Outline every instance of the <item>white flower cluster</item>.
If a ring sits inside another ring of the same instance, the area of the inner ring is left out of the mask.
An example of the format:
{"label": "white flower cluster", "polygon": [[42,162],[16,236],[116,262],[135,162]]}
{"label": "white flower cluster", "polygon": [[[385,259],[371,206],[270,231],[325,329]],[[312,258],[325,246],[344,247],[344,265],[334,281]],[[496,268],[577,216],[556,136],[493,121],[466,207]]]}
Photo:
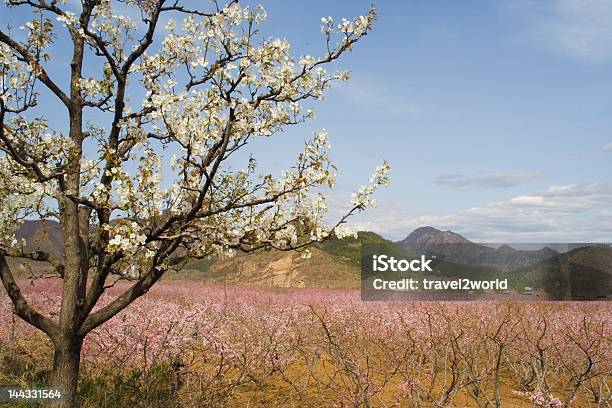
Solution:
{"label": "white flower cluster", "polygon": [[[91,21],[89,28],[107,43],[110,48],[114,50],[114,54],[122,59],[129,50],[128,44],[132,39],[132,33],[136,31],[139,27],[130,17],[115,13],[112,6],[112,0],[102,0],[98,2],[94,8]],[[150,6],[147,6],[148,1],[144,1],[139,6],[143,12]]]}
{"label": "white flower cluster", "polygon": [[334,228],[334,232],[337,238],[341,239],[347,237],[351,237],[357,239],[358,237],[358,231],[354,229],[347,227],[343,225],[341,225]]}
{"label": "white flower cluster", "polygon": [[321,24],[322,22],[321,29],[321,33],[324,35],[328,35],[334,32],[334,22],[332,17],[331,16],[321,17]]}
{"label": "white flower cluster", "polygon": [[315,145],[319,148],[321,148],[330,149],[331,147],[329,140],[328,132],[324,129],[323,130],[314,134],[315,138],[314,139]]}
{"label": "white flower cluster", "polygon": [[363,35],[366,31],[370,29],[372,22],[370,16],[361,16],[352,21],[343,18],[342,21],[337,25],[338,31],[347,35],[354,35],[359,36]]}
{"label": "white flower cluster", "polygon": [[52,43],[52,37],[51,33],[52,23],[48,18],[43,18],[41,15],[39,18],[25,23],[20,29],[29,31],[28,32],[27,44],[36,48],[41,52]]}
{"label": "white flower cluster", "polygon": [[329,41],[336,30],[339,33],[343,35],[340,45],[348,45],[353,38],[358,38],[366,34],[372,27],[373,22],[376,18],[376,11],[372,6],[366,15],[360,16],[351,21],[343,17],[337,26],[334,26],[334,19],[330,16],[321,18],[321,32]]}
{"label": "white flower cluster", "polygon": [[31,69],[30,65],[20,62],[14,52],[4,43],[0,43],[0,97],[7,107],[17,108],[23,100],[25,96],[24,92],[28,87],[31,81]]}
{"label": "white flower cluster", "polygon": [[69,11],[64,11],[63,14],[56,17],[57,21],[62,22],[62,23],[65,27],[73,29],[78,27],[79,20],[77,16],[73,12]]}
{"label": "white flower cluster", "polygon": [[107,82],[102,81],[98,81],[93,78],[81,78],[79,82],[79,88],[83,96],[88,96],[95,97],[99,95],[104,93],[108,93],[110,84]]}
{"label": "white flower cluster", "polygon": [[379,186],[386,186],[389,182],[389,176],[391,169],[390,165],[386,161],[377,167],[369,180],[369,185],[361,186],[357,192],[353,193],[351,198],[350,205],[354,207],[358,207],[362,209],[369,206],[376,206],[377,204],[376,200],[372,196]]}
{"label": "white flower cluster", "polygon": [[389,163],[385,161],[381,165],[377,166],[373,174],[369,179],[369,183],[376,185],[388,186],[390,181],[389,177],[391,169]]}
{"label": "white flower cluster", "polygon": [[5,157],[0,157],[0,246],[11,247],[23,246],[27,243],[23,240],[17,240],[15,236],[15,232],[24,218],[34,214],[43,214],[48,211],[42,199],[48,194],[45,185],[41,185],[33,182],[26,177],[16,175],[17,166]]}
{"label": "white flower cluster", "polygon": [[142,233],[142,229],[136,222],[126,223],[122,222],[115,225],[107,225],[105,226],[108,231],[111,238],[108,243],[107,250],[111,253],[122,251],[125,254],[133,254],[145,244],[146,239],[146,235]]}
{"label": "white flower cluster", "polygon": [[[31,121],[25,117],[20,115],[14,116],[4,122],[5,130],[5,136],[9,142],[19,146],[22,151],[28,152],[28,156],[33,159],[48,158],[45,160],[38,160],[38,168],[44,176],[51,174],[59,168],[67,164],[70,156],[70,152],[74,145],[73,141],[64,135],[50,132],[46,123],[43,118],[35,118]],[[49,189],[51,185],[48,185],[44,188]],[[16,163],[12,164],[18,167]]]}

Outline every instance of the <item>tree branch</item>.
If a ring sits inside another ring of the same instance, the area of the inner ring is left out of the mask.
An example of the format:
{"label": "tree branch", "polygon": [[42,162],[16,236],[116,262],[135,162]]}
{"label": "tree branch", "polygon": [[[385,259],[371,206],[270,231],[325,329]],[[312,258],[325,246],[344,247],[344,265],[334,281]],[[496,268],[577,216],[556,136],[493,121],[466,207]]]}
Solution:
{"label": "tree branch", "polygon": [[36,59],[33,58],[25,47],[12,39],[0,29],[0,41],[14,50],[29,64],[33,67],[37,78],[51,90],[63,103],[68,109],[72,109],[72,104],[69,97],[52,81],[45,70]]}
{"label": "tree branch", "polygon": [[56,336],[58,332],[57,324],[47,317],[35,310],[27,301],[24,297],[14,278],[6,261],[5,257],[6,253],[0,249],[0,277],[7,293],[13,304],[14,309],[14,313],[27,322],[46,333],[52,338]]}
{"label": "tree branch", "polygon": [[64,266],[63,262],[50,252],[38,250],[36,251],[10,250],[0,248],[0,251],[4,252],[4,255],[9,257],[16,258],[23,258],[31,260],[36,261],[46,262],[53,266],[60,276],[63,276]]}

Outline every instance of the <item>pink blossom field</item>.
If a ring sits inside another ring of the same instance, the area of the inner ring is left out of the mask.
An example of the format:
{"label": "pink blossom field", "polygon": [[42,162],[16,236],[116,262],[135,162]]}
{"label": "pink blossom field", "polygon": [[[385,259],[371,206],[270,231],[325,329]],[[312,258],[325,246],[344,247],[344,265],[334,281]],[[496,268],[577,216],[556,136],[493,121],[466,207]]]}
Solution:
{"label": "pink blossom field", "polygon": [[[171,374],[172,402],[167,405],[160,401],[158,406],[255,406],[406,406],[415,407],[446,406],[528,406],[551,407],[578,406],[610,406],[612,395],[610,391],[612,368],[612,309],[607,302],[361,302],[358,291],[326,289],[274,289],[200,284],[195,282],[162,282],[147,295],[87,337],[83,354],[83,377],[100,378],[137,372],[145,376],[162,366]],[[41,335],[12,315],[8,298],[4,294],[0,299],[0,342],[4,348]],[[27,297],[40,309],[53,314],[58,307],[61,288],[57,280],[22,282]],[[118,283],[109,293],[119,293],[124,287]]]}

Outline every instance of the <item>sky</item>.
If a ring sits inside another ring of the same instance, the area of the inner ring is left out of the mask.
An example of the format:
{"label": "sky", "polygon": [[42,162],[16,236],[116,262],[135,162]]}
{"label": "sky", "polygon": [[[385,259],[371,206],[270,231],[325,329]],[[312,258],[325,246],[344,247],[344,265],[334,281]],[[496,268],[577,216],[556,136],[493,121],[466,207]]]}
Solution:
{"label": "sky", "polygon": [[[586,0],[441,2],[412,0],[376,2],[379,18],[371,32],[340,65],[352,72],[352,81],[331,91],[325,101],[316,107],[317,119],[306,127],[289,133],[301,143],[304,131],[325,127],[330,133],[334,158],[339,168],[338,187],[330,199],[338,212],[344,209],[350,192],[364,182],[375,165],[385,158],[392,166],[392,184],[378,195],[378,206],[357,217],[353,224],[358,229],[373,230],[390,239],[401,239],[417,227],[425,225],[452,230],[476,241],[503,242],[563,242],[612,241],[612,1]],[[264,2],[269,18],[266,29],[289,39],[298,53],[317,51],[319,17],[329,15],[336,19],[360,14],[370,5],[367,1],[309,2],[277,1]],[[285,152],[293,152],[298,148],[287,139]]]}
{"label": "sky", "polygon": [[[328,129],[332,144],[332,157],[339,170],[337,187],[328,194],[332,218],[347,209],[351,193],[366,181],[377,164],[386,159],[392,166],[391,185],[377,193],[378,206],[352,219],[353,228],[375,231],[390,239],[402,239],[417,227],[427,225],[459,233],[477,242],[612,242],[612,0],[514,0],[455,2],[431,0],[383,0],[376,2],[379,17],[372,32],[335,66],[352,72],[351,82],[334,87],[322,102],[315,105],[316,119],[251,147],[262,168],[277,172],[290,166],[314,130]],[[269,17],[262,27],[263,36],[286,37],[296,55],[324,53],[319,18],[330,15],[337,21],[365,13],[371,2],[358,0],[304,2],[280,0],[262,1]],[[50,69],[53,74],[66,75],[59,67]],[[49,117],[55,116],[50,106]]]}

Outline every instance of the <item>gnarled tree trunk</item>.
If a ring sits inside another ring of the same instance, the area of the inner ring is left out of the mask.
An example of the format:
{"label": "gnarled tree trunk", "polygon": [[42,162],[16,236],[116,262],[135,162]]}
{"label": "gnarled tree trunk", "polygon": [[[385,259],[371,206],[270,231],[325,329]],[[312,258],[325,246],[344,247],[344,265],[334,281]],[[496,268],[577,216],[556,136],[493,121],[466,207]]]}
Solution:
{"label": "gnarled tree trunk", "polygon": [[49,388],[61,390],[62,396],[62,400],[59,404],[55,403],[50,404],[50,407],[57,408],[72,408],[77,406],[77,387],[80,362],[80,355],[83,343],[83,339],[77,336],[61,336],[53,341],[54,345],[53,370],[49,384]]}

